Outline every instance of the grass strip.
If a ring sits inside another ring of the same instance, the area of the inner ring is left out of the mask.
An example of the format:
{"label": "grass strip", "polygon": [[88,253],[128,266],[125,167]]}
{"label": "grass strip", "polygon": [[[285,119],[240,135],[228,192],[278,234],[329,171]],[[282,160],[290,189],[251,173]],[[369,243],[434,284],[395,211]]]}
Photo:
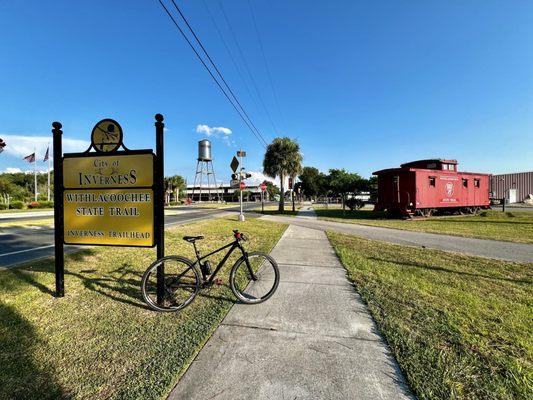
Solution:
{"label": "grass strip", "polygon": [[453,235],[467,237],[526,243],[533,243],[533,212],[521,211],[504,212],[496,211],[486,211],[474,216],[446,216],[412,220],[391,219],[385,213],[375,212],[368,210],[351,211],[347,210],[344,214],[340,208],[321,208],[314,208],[319,219],[333,221],[391,228],[414,231]]}
{"label": "grass strip", "polygon": [[432,250],[388,244],[336,233],[327,233],[330,240],[358,291],[366,303],[380,330],[387,340],[412,389],[420,399],[529,399],[533,397],[533,326],[531,319],[533,296],[532,264],[511,263]]}
{"label": "grass strip", "polygon": [[[159,313],[149,310],[141,299],[140,282],[143,272],[155,259],[154,249],[99,247],[66,256],[66,298],[54,299],[51,291],[54,286],[53,261],[47,260],[33,263],[27,266],[0,272],[0,363],[2,370],[0,377],[0,398],[79,399],[161,399],[166,397],[181,375],[234,303],[235,299],[228,285],[229,270],[237,257],[235,253],[218,276],[225,284],[202,291],[192,304],[181,312],[175,314]],[[230,241],[237,222],[227,219],[217,219],[183,226],[166,231],[166,254],[178,254],[193,258],[192,246],[181,239],[183,235],[205,235],[206,239],[197,243],[203,253]],[[285,229],[285,225],[255,219],[238,224],[238,228],[251,238],[246,244],[247,249],[267,252],[275,245]],[[211,260],[214,266],[222,255]]]}

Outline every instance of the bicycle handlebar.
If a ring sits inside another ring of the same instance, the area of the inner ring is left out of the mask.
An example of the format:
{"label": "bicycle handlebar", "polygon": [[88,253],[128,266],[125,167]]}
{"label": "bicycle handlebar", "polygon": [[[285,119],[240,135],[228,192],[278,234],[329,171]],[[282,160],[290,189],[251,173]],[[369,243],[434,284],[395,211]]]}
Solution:
{"label": "bicycle handlebar", "polygon": [[246,236],[242,233],[241,233],[237,230],[233,230],[234,236],[237,240],[247,241],[247,240]]}

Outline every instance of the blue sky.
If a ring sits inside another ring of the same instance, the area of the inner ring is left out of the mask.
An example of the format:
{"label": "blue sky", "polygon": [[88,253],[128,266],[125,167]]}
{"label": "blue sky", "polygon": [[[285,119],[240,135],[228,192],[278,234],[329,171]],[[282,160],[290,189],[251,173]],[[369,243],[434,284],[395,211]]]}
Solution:
{"label": "blue sky", "polygon": [[[494,173],[533,170],[533,3],[529,1],[311,1],[251,0],[278,102],[278,109],[268,77],[247,0],[222,2],[261,97],[278,131],[274,129],[260,102],[223,16],[218,0],[177,1],[266,140],[282,134],[297,139],[304,154],[304,164],[324,170],[343,167],[368,177],[372,171],[420,158],[437,157],[458,159],[462,170]],[[84,1],[0,2],[0,137],[7,138],[8,149],[0,155],[0,172],[12,168],[29,169],[20,156],[37,142],[39,154],[44,152],[53,120],[62,121],[68,151],[83,150],[95,122],[106,117],[117,119],[123,127],[128,148],[154,147],[153,114],[162,112],[166,120],[166,174],[178,173],[192,179],[195,163],[197,141],[205,137],[207,127],[196,133],[198,125],[230,129],[212,131],[214,162],[218,179],[229,179],[229,161],[239,146],[248,151],[246,164],[249,170],[260,171],[264,150],[216,87],[156,1]],[[217,31],[217,25],[235,59],[246,84],[235,67]]]}

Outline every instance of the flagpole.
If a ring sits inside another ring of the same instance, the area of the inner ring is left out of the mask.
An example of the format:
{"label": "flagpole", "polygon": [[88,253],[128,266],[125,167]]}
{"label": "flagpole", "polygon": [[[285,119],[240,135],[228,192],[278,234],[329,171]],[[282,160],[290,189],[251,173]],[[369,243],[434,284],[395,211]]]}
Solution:
{"label": "flagpole", "polygon": [[36,149],[34,146],[34,186],[35,202],[37,202],[37,182],[36,165],[36,158],[37,160],[36,153]]}
{"label": "flagpole", "polygon": [[47,153],[48,171],[48,186],[47,197],[47,201],[50,202],[50,165],[49,148],[49,143],[48,145]]}

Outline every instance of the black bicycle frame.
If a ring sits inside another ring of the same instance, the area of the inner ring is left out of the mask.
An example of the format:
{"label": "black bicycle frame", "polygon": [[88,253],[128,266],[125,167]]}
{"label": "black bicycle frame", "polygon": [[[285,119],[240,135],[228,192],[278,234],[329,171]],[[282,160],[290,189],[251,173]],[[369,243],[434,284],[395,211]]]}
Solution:
{"label": "black bicycle frame", "polygon": [[[199,266],[202,273],[204,284],[211,284],[217,274],[231,255],[235,249],[239,248],[241,251],[245,260],[247,266],[251,274],[253,279],[255,280],[255,276],[248,261],[247,253],[242,246],[238,240],[236,240],[206,255],[200,256],[198,249],[197,251],[196,243],[192,243],[194,248],[197,260],[194,264],[198,263]],[[219,263],[215,269],[211,274],[208,280],[201,267],[201,261],[213,255],[226,249],[226,248],[230,248],[223,258]]]}

